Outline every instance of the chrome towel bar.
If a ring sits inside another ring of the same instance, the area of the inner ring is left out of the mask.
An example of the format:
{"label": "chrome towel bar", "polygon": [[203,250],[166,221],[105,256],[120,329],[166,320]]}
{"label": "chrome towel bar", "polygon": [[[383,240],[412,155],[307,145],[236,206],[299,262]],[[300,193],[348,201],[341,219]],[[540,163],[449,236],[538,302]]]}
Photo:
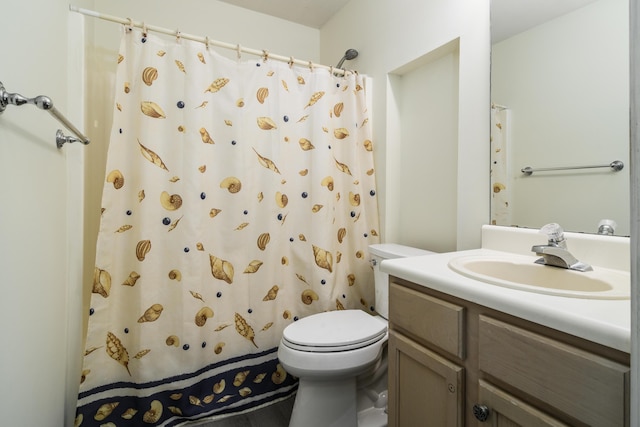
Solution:
{"label": "chrome towel bar", "polygon": [[609,168],[615,172],[622,170],[624,167],[624,162],[617,160],[609,164],[603,165],[577,166],[562,167],[542,168],[533,168],[528,166],[521,169],[521,172],[527,176],[531,175],[535,172],[549,171],[568,170],[580,169],[601,168]]}
{"label": "chrome towel bar", "polygon": [[66,143],[80,142],[85,145],[89,144],[90,140],[81,132],[61,113],[55,107],[51,99],[46,96],[38,96],[34,98],[28,98],[16,93],[12,93],[6,92],[2,82],[0,82],[0,114],[6,109],[7,105],[13,105],[20,106],[26,104],[31,104],[36,106],[40,109],[47,111],[70,131],[74,133],[78,138],[67,136],[59,129],[56,133],[56,144],[59,149]]}

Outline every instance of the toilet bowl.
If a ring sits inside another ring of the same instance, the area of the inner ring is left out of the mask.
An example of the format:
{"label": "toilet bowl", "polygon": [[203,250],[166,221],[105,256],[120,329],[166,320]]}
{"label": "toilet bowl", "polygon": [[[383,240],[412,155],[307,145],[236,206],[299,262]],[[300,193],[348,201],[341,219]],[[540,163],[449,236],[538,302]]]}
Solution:
{"label": "toilet bowl", "polygon": [[388,338],[387,322],[388,312],[388,275],[379,271],[379,265],[382,260],[401,257],[426,255],[432,252],[394,244],[380,244],[369,246],[376,290],[375,298],[377,317],[358,309],[323,312],[300,319],[285,328],[278,350],[278,357],[284,369],[290,374],[300,378],[289,427],[330,427],[382,427],[386,426],[386,389],[374,391],[372,385],[376,384],[376,390],[386,385],[386,345]]}

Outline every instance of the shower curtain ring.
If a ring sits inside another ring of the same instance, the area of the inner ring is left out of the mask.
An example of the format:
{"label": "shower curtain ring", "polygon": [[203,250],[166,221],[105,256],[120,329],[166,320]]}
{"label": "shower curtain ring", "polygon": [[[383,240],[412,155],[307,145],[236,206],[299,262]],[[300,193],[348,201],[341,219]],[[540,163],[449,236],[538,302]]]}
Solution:
{"label": "shower curtain ring", "polygon": [[263,55],[263,62],[266,62],[268,59],[269,55],[267,51],[266,50],[262,50],[263,54],[262,57]]}
{"label": "shower curtain ring", "polygon": [[175,34],[177,43],[180,43],[181,41],[181,33],[178,28],[177,30],[176,28],[176,30]]}
{"label": "shower curtain ring", "polygon": [[209,50],[210,46],[210,40],[208,36],[205,36],[205,44],[206,50]]}
{"label": "shower curtain ring", "polygon": [[314,65],[312,61],[309,61],[308,66],[309,68],[313,73],[314,69]]}
{"label": "shower curtain ring", "polygon": [[293,56],[290,56],[290,58],[288,62],[289,67],[292,68],[294,64],[294,60]]}
{"label": "shower curtain ring", "polygon": [[239,44],[238,43],[236,47],[237,55],[237,59],[240,60],[241,58],[241,45]]}
{"label": "shower curtain ring", "polygon": [[146,25],[144,21],[142,23],[142,27],[143,37],[147,37],[148,30]]}
{"label": "shower curtain ring", "polygon": [[126,18],[128,22],[128,23],[125,29],[127,32],[131,32],[133,28],[133,20],[130,18]]}

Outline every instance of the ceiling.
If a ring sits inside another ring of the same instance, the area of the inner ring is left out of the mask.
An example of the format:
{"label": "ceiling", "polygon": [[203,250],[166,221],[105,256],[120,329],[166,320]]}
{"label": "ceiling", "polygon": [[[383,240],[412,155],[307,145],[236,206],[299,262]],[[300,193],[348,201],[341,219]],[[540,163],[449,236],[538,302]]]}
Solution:
{"label": "ceiling", "polygon": [[[491,0],[491,20],[492,42],[496,42],[533,27],[552,18],[569,12],[597,0]],[[321,28],[330,18],[341,10],[350,0],[220,0],[226,3],[273,16],[314,28]]]}
{"label": "ceiling", "polygon": [[321,28],[324,24],[351,0],[220,0],[227,3],[280,18],[303,25],[315,28]]}

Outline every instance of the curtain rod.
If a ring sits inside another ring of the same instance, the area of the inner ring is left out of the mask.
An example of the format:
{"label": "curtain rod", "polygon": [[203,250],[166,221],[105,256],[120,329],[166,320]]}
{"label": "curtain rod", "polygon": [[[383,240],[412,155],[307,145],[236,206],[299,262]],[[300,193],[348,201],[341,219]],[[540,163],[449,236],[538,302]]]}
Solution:
{"label": "curtain rod", "polygon": [[86,9],[70,4],[69,9],[70,11],[97,18],[104,20],[132,26],[163,34],[170,35],[198,42],[205,44],[237,51],[240,52],[263,57],[265,59],[272,59],[311,68],[318,68],[328,70],[337,75],[343,75],[348,72],[343,69],[333,67],[314,63],[310,61],[305,61],[286,56],[269,53],[265,50],[260,50],[243,47],[238,44],[233,44],[185,33],[169,29],[134,21],[128,18],[122,18],[110,15],[104,14],[91,10]]}

